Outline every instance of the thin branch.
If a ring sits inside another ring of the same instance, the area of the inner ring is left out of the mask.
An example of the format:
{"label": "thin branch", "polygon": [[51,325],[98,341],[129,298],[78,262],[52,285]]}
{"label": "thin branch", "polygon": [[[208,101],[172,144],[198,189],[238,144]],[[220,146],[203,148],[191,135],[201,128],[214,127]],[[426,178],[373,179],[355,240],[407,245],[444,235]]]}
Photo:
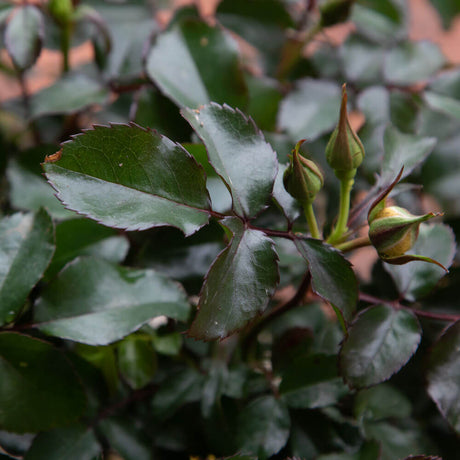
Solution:
{"label": "thin branch", "polygon": [[434,320],[444,321],[451,322],[455,322],[460,320],[460,314],[456,314],[440,313],[433,312],[416,309],[403,305],[397,300],[391,301],[383,299],[370,295],[363,293],[359,293],[359,299],[365,302],[373,304],[386,304],[398,309],[403,309],[407,311],[413,312],[416,316]]}

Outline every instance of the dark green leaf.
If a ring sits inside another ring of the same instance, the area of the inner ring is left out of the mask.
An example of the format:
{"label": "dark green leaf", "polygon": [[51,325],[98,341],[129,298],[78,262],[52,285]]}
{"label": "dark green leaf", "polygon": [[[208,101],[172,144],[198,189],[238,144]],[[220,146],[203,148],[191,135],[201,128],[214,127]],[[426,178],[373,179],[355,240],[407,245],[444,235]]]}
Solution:
{"label": "dark green leaf", "polygon": [[207,275],[200,294],[199,311],[189,331],[189,335],[197,339],[211,340],[224,338],[243,327],[258,314],[264,311],[279,279],[277,264],[277,256],[273,246],[273,241],[259,231],[244,228],[244,224],[238,218],[229,218],[222,222],[233,232],[233,238],[225,250],[221,252],[211,267]]}
{"label": "dark green leaf", "polygon": [[341,372],[346,382],[353,388],[360,388],[374,385],[388,379],[407,363],[418,347],[421,337],[421,330],[417,319],[411,312],[404,310],[398,310],[386,305],[381,305],[367,309],[360,313],[349,329],[348,334],[343,343],[340,355],[340,362]]}
{"label": "dark green leaf", "polygon": [[384,80],[390,83],[402,85],[410,85],[429,78],[433,76],[445,63],[445,59],[438,46],[431,42],[423,41],[418,42],[406,42],[399,46],[388,51],[385,57],[383,66]]}
{"label": "dark green leaf", "polygon": [[35,321],[41,330],[52,335],[92,345],[104,345],[120,339],[136,330],[152,318],[162,315],[181,320],[186,320],[189,312],[189,305],[186,297],[179,285],[162,275],[151,270],[136,270],[115,266],[105,261],[88,257],[76,260],[63,269],[57,278],[44,289],[35,307]]}
{"label": "dark green leaf", "polygon": [[342,256],[340,252],[318,240],[312,239],[296,240],[296,246],[302,256],[307,262],[312,279],[312,287],[315,293],[330,303],[334,308],[340,312],[341,321],[349,321],[355,311],[358,297],[358,286],[356,277],[349,262]]}
{"label": "dark green leaf", "polygon": [[44,23],[42,14],[36,7],[24,5],[17,9],[13,14],[6,27],[4,40],[9,54],[18,70],[22,72],[33,65],[40,53],[43,39],[44,29]]}
{"label": "dark green leaf", "polygon": [[307,79],[297,81],[294,90],[289,93],[284,99],[281,104],[278,120],[279,128],[287,131],[293,143],[297,142],[300,139],[305,138],[311,141],[332,130],[335,126],[338,119],[340,100],[340,88],[338,84],[326,81]]}
{"label": "dark green leaf", "polygon": [[247,92],[242,72],[238,60],[238,50],[236,44],[230,36],[218,27],[212,27],[196,19],[188,19],[159,35],[148,56],[146,65],[147,73],[164,93],[180,106],[196,108],[211,101],[228,104],[236,107],[245,108],[247,101]]}
{"label": "dark green leaf", "polygon": [[428,387],[428,392],[430,396],[434,401],[445,418],[446,418],[457,434],[460,433],[460,326],[460,322],[458,321],[451,326],[447,330],[433,347],[430,354],[429,359],[427,375]]}
{"label": "dark green leaf", "polygon": [[100,225],[95,222],[88,219],[73,219],[59,223],[56,227],[56,251],[52,261],[46,273],[46,277],[49,278],[53,276],[69,262],[78,256],[86,255],[101,258],[114,263],[122,262],[126,257],[129,247],[129,243],[127,239],[124,235],[119,235],[117,231]]}
{"label": "dark green leaf", "polygon": [[255,400],[243,409],[239,415],[237,442],[239,450],[245,453],[257,455],[261,459],[265,459],[278,452],[282,449],[288,440],[290,428],[290,419],[288,410],[282,401],[276,399],[272,396],[263,396]]}
{"label": "dark green leaf", "polygon": [[404,134],[400,132],[390,124],[385,131],[384,136],[384,144],[385,152],[382,164],[380,180],[384,183],[394,180],[403,166],[404,168],[402,178],[407,177],[416,167],[424,162],[433,149],[436,143],[436,138],[432,137],[423,137],[418,135]]}
{"label": "dark green leaf", "polygon": [[[445,271],[436,265],[424,262],[416,261],[403,265],[393,265],[385,264],[385,268],[391,275],[402,297],[412,301],[429,293],[435,286],[440,279],[445,275]],[[408,253],[420,255],[432,258],[439,262],[447,268],[451,265],[454,257],[456,248],[454,235],[451,228],[443,224],[422,224],[419,231],[419,235],[414,245]]]}
{"label": "dark green leaf", "polygon": [[139,430],[132,421],[119,417],[121,418],[110,418],[102,421],[99,425],[99,427],[113,449],[123,456],[124,460],[153,460],[151,443],[148,437]]}
{"label": "dark green leaf", "polygon": [[141,388],[148,384],[152,379],[157,369],[157,358],[154,350],[148,336],[131,335],[119,343],[117,347],[120,373],[133,389],[137,389]]}
{"label": "dark green leaf", "polygon": [[48,179],[58,192],[58,197],[67,207],[109,226],[131,230],[137,230],[164,225],[178,226],[187,236],[208,222],[209,199],[205,187],[205,178],[202,170],[181,146],[158,134],[135,125],[114,125],[110,127],[97,126],[62,145],[62,158],[55,162],[45,163],[44,168]]}
{"label": "dark green leaf", "polygon": [[3,332],[0,336],[0,428],[16,432],[35,432],[66,424],[74,420],[84,412],[86,400],[82,387],[70,364],[62,353],[46,342],[15,333]]}
{"label": "dark green leaf", "polygon": [[392,43],[405,36],[407,27],[407,7],[404,2],[396,0],[359,0],[354,6],[351,19],[355,24],[359,32],[371,39],[381,46],[382,43]]}
{"label": "dark green leaf", "polygon": [[177,356],[179,353],[182,346],[183,340],[183,336],[178,332],[173,332],[173,333],[162,335],[154,335],[152,338],[153,346],[156,352],[163,355],[172,356]]}
{"label": "dark green leaf", "polygon": [[55,429],[50,431],[39,434],[34,440],[30,450],[27,453],[24,460],[41,460],[46,458],[48,460],[92,460],[101,452],[101,448],[92,430],[83,425],[72,425],[68,427]]}
{"label": "dark green leaf", "polygon": [[338,373],[336,356],[318,355],[308,355],[299,356],[283,373],[279,391],[288,406],[295,408],[317,408],[329,406],[335,404],[343,396],[347,394],[348,390]]}
{"label": "dark green leaf", "polygon": [[152,404],[153,412],[155,416],[161,419],[165,419],[173,416],[176,411],[185,404],[191,402],[195,402],[201,398],[204,376],[196,370],[192,368],[185,368],[172,373],[162,384],[159,389],[155,394]]}
{"label": "dark green leaf", "polygon": [[395,388],[387,384],[381,384],[374,387],[360,391],[356,396],[355,400],[354,411],[355,417],[360,420],[369,420],[376,421],[391,418],[405,418],[410,416],[412,408],[409,399]]}
{"label": "dark green leaf", "polygon": [[251,119],[246,118],[241,112],[226,105],[222,106],[213,103],[203,107],[198,110],[184,109],[182,113],[203,141],[207,149],[209,160],[216,171],[226,184],[232,195],[234,211],[240,216],[253,217],[267,206],[272,191],[278,164],[275,153]]}
{"label": "dark green leaf", "polygon": [[460,12],[460,3],[456,0],[430,0],[431,4],[436,8],[442,20],[444,29],[448,29],[452,22]]}
{"label": "dark green leaf", "polygon": [[50,86],[34,94],[31,98],[31,110],[33,118],[38,118],[45,115],[58,114],[72,114],[95,104],[103,105],[107,103],[110,95],[109,91],[102,83],[82,74],[67,74]]}
{"label": "dark green leaf", "polygon": [[29,293],[42,276],[51,260],[55,248],[54,243],[54,229],[51,217],[43,209],[35,215],[18,213],[0,220],[0,259],[1,263],[0,284],[0,325],[12,322],[23,307]]}

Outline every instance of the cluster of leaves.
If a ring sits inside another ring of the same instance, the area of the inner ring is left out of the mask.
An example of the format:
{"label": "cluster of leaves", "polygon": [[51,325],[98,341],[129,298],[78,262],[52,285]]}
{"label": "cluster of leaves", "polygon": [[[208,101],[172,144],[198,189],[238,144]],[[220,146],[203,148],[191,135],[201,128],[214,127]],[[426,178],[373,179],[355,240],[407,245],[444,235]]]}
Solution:
{"label": "cluster of leaves", "polygon": [[[221,0],[214,21],[205,21],[194,8],[180,8],[164,29],[157,23],[150,2],[67,1],[41,5],[0,3],[1,43],[12,62],[2,62],[0,71],[18,79],[23,95],[0,106],[1,184],[0,263],[0,458],[94,460],[115,451],[126,460],[214,455],[241,459],[298,457],[303,459],[346,460],[456,458],[460,428],[460,311],[458,306],[455,234],[459,229],[460,68],[451,68],[434,43],[408,41],[408,5],[400,0],[343,1]],[[391,199],[415,212],[422,211],[427,193],[444,207],[448,223],[422,224],[413,253],[436,259],[451,270],[447,277],[439,266],[418,262],[397,266],[384,264],[375,257],[371,274],[352,266],[345,250],[310,237],[298,203],[282,187],[289,152],[301,137],[309,140],[304,150],[323,168],[325,185],[314,204],[325,235],[331,230],[337,211],[338,184],[324,157],[325,145],[338,120],[341,82],[348,81],[351,105],[366,118],[359,132],[367,153],[356,179],[357,201],[348,220],[350,235],[360,234],[370,205],[404,166],[403,183],[396,187]],[[43,48],[61,49],[63,74],[50,86],[30,95],[27,78]],[[95,60],[79,68],[69,68],[70,48],[90,40]],[[340,46],[329,43],[327,27],[346,20],[354,22],[354,30]],[[447,26],[456,10],[456,2],[435,1]],[[307,55],[301,51],[311,42],[318,46]]]}

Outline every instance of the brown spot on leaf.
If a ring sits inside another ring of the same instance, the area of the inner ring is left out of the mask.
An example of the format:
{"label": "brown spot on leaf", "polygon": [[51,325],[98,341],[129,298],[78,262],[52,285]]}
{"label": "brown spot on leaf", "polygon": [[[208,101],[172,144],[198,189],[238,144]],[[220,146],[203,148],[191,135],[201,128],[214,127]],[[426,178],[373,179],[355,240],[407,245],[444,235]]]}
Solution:
{"label": "brown spot on leaf", "polygon": [[45,158],[45,163],[52,163],[56,162],[60,160],[62,156],[62,149],[59,150],[59,151],[51,155],[47,155]]}

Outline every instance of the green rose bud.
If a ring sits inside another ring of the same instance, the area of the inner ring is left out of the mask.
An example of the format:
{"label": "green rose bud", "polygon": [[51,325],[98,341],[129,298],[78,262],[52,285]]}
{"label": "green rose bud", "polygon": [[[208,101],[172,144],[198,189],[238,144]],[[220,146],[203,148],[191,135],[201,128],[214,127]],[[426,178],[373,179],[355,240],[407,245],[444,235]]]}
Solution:
{"label": "green rose bud", "polygon": [[297,143],[290,156],[290,163],[284,174],[283,179],[284,186],[290,195],[300,201],[303,205],[312,203],[315,199],[316,195],[323,185],[323,176],[317,165],[312,161],[305,158],[299,152],[300,147],[305,140],[302,140]]}
{"label": "green rose bud", "polygon": [[357,169],[363,161],[365,153],[364,148],[359,138],[350,125],[347,113],[347,100],[346,85],[342,85],[342,97],[339,121],[337,126],[331,136],[326,148],[326,157],[329,164],[334,171],[336,176],[341,180],[350,180],[354,178]]}
{"label": "green rose bud", "polygon": [[50,0],[48,4],[48,9],[50,13],[57,22],[61,24],[67,24],[71,22],[73,16],[74,10],[74,6],[72,0]]}
{"label": "green rose bud", "polygon": [[388,195],[398,181],[402,173],[402,169],[397,178],[377,199],[372,205],[368,215],[369,231],[369,239],[377,251],[380,258],[387,263],[400,265],[415,260],[424,261],[436,264],[446,270],[441,264],[430,258],[422,256],[409,254],[409,255],[404,254],[414,245],[419,233],[419,227],[421,223],[439,215],[431,212],[420,216],[415,216],[405,209],[397,206],[386,206],[385,202]]}

